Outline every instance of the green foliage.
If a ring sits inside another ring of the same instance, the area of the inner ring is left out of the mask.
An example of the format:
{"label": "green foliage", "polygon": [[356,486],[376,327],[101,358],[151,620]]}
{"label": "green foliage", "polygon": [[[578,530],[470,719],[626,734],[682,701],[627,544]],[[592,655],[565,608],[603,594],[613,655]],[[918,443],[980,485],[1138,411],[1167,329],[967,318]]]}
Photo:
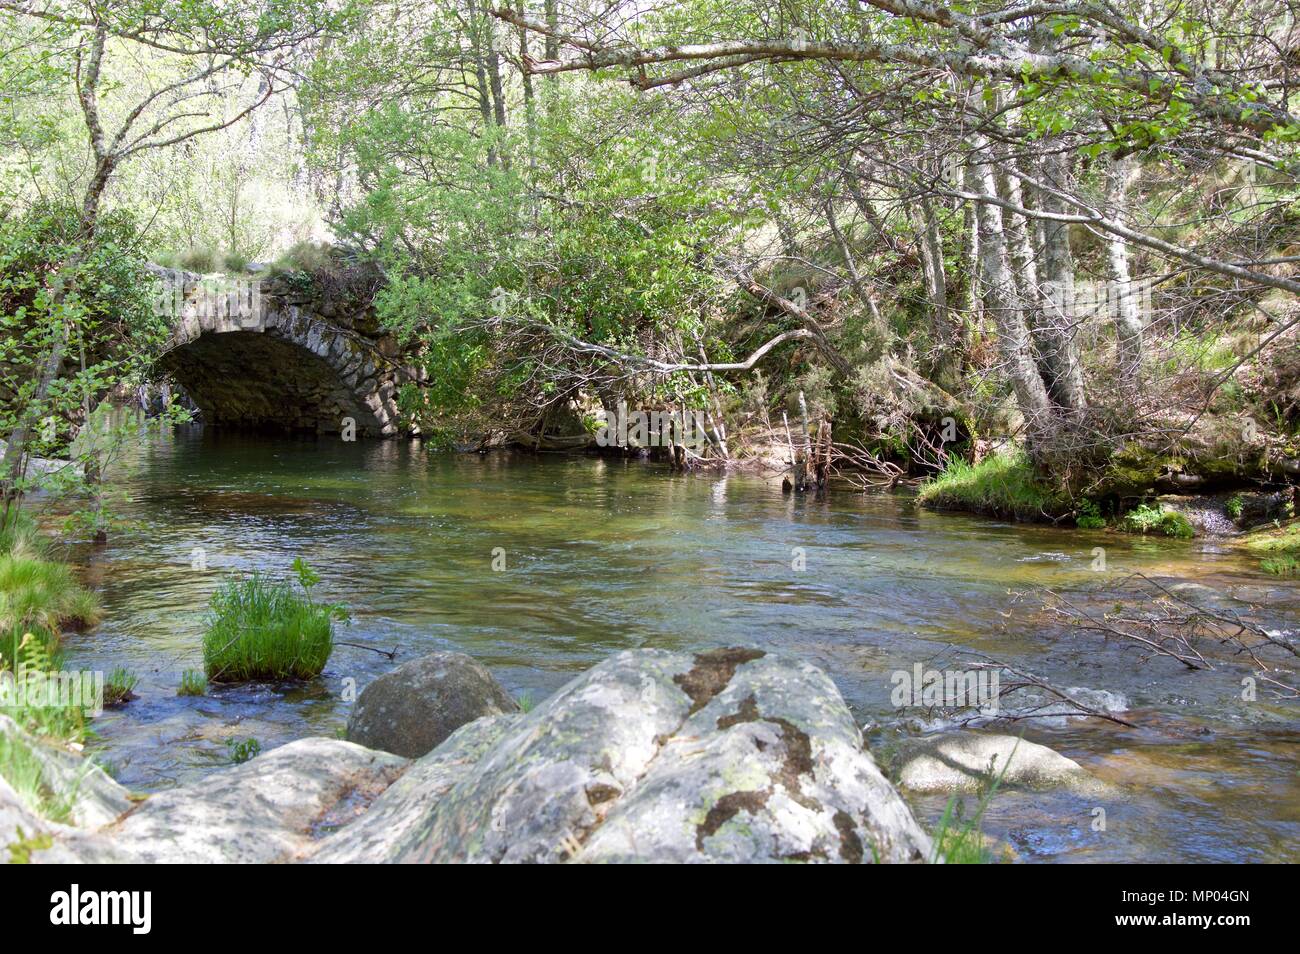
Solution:
{"label": "green foliage", "polygon": [[1106,525],[1106,520],[1102,515],[1097,504],[1088,498],[1082,498],[1077,506],[1076,526],[1081,529],[1103,529]]}
{"label": "green foliage", "polygon": [[1244,498],[1240,495],[1234,495],[1228,499],[1225,505],[1225,511],[1228,517],[1234,521],[1239,520],[1244,512]]}
{"label": "green foliage", "polygon": [[963,511],[1010,519],[1029,521],[1045,519],[1060,512],[1064,505],[1060,497],[1039,480],[1027,455],[1017,450],[990,455],[975,466],[958,459],[950,459],[943,471],[923,484],[918,494],[918,501],[924,506],[939,510]]}
{"label": "green foliage", "polygon": [[138,677],[122,667],[116,667],[106,676],[104,686],[104,705],[108,708],[118,707],[136,698],[133,691],[138,682]]}
{"label": "green foliage", "polygon": [[1278,576],[1289,577],[1300,576],[1300,556],[1292,553],[1284,553],[1274,557],[1269,557],[1261,560],[1260,566],[1264,571]]}
{"label": "green foliage", "polygon": [[1195,530],[1185,516],[1178,512],[1155,505],[1143,504],[1126,513],[1117,526],[1123,531],[1138,533],[1160,533],[1166,536],[1183,539],[1189,539],[1195,536]]}
{"label": "green foliage", "polygon": [[178,269],[205,274],[220,271],[220,254],[212,247],[190,247],[170,257],[164,264],[169,264]]}
{"label": "green foliage", "polygon": [[1300,523],[1292,523],[1252,533],[1245,541],[1246,548],[1261,558],[1260,566],[1265,572],[1284,577],[1293,577],[1300,576]]}
{"label": "green foliage", "polygon": [[6,780],[29,809],[52,821],[59,822],[67,821],[71,813],[73,798],[67,795],[58,795],[45,779],[43,764],[40,759],[25,743],[10,733],[0,732],[0,776]]}
{"label": "green foliage", "polygon": [[0,556],[0,632],[41,632],[55,642],[62,627],[91,625],[98,621],[101,611],[96,597],[78,583],[69,566],[60,562],[52,562],[41,558],[12,553]]}
{"label": "green foliage", "polygon": [[256,757],[261,751],[261,744],[256,738],[250,737],[245,739],[228,739],[227,744],[233,764],[242,764]]}
{"label": "green foliage", "polygon": [[255,573],[248,578],[227,580],[214,594],[203,643],[206,675],[209,682],[274,681],[312,679],[321,673],[333,649],[333,621],[347,618],[345,609],[337,605],[316,605],[310,593],[318,578],[300,559],[294,565],[302,593],[296,592],[288,581],[272,582]]}
{"label": "green foliage", "polygon": [[0,555],[11,555],[41,558],[46,557],[48,548],[35,522],[27,511],[16,505],[11,505],[6,513],[0,511],[0,540]]}
{"label": "green foliage", "polygon": [[1176,335],[1170,342],[1171,355],[1166,370],[1172,373],[1191,367],[1204,372],[1214,373],[1226,370],[1234,365],[1240,360],[1233,342],[1225,336],[1217,333],[1199,334],[1183,331]]}
{"label": "green foliage", "polygon": [[[696,352],[695,338],[706,332],[703,310],[717,296],[721,280],[708,256],[734,215],[719,212],[705,170],[670,147],[684,134],[672,113],[638,102],[639,122],[624,121],[635,97],[608,87],[591,96],[566,88],[548,90],[548,109],[532,116],[531,140],[548,144],[530,152],[529,137],[516,130],[476,129],[453,123],[430,123],[424,109],[403,97],[336,125],[320,124],[321,150],[350,149],[371,188],[341,216],[340,237],[345,244],[376,249],[388,278],[375,300],[379,318],[402,341],[417,347],[428,374],[423,386],[405,388],[400,406],[427,434],[471,432],[480,418],[499,426],[517,408],[526,415],[572,393],[592,368],[589,358],[539,363],[536,345],[520,341],[523,326],[532,342],[545,329],[627,353],[642,354],[666,336]],[[359,43],[348,60],[322,64],[312,92],[318,96],[356,70],[384,70],[372,60],[378,48]],[[657,397],[666,402],[694,399],[698,384],[676,374],[659,380]],[[439,171],[431,178],[411,174],[411,162]],[[381,42],[401,47],[404,38],[384,36]]]}
{"label": "green foliage", "polygon": [[322,243],[306,241],[295,244],[275,260],[270,267],[270,274],[300,272],[315,272],[330,268],[334,263],[330,246]]}
{"label": "green foliage", "polygon": [[[0,212],[0,433],[12,434],[20,425],[29,429],[23,450],[27,455],[57,457],[67,453],[72,419],[89,417],[103,395],[125,382],[142,379],[169,332],[169,322],[155,295],[156,279],[145,267],[137,224],[128,216],[112,213],[98,217],[91,240],[78,209],[68,203],[39,203],[22,213]],[[51,487],[59,491],[91,483],[103,469],[97,446],[84,447],[75,453],[91,479],[76,478],[74,466],[61,469]],[[46,368],[53,355],[63,355],[64,374],[49,383]],[[93,523],[105,517],[106,489],[98,487]],[[48,479],[37,476],[18,481],[9,491],[19,493]],[[8,485],[8,473],[0,481]]]}
{"label": "green foliage", "polygon": [[181,683],[177,691],[177,696],[202,696],[206,694],[207,688],[207,679],[204,673],[194,670],[185,670],[182,674]]}

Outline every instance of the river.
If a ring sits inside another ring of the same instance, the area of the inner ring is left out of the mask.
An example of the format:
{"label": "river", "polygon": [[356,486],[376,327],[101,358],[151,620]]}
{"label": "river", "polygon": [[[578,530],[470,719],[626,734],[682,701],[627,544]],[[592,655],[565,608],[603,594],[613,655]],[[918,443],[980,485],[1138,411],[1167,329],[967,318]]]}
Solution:
{"label": "river", "polygon": [[[347,686],[360,686],[397,664],[369,650],[338,646],[322,678],[306,686],[224,688],[199,698],[176,696],[182,670],[202,668],[200,644],[207,599],[224,575],[258,569],[283,575],[300,555],[322,575],[321,597],[349,604],[354,618],[339,639],[399,653],[397,663],[433,649],[463,650],[486,664],[515,696],[536,701],[611,653],[634,646],[690,650],[742,642],[808,659],[831,674],[883,761],[899,734],[879,727],[903,716],[891,703],[892,674],[969,649],[1024,667],[1060,685],[1105,690],[1126,701],[1130,728],[1093,719],[1012,728],[1073,758],[1114,788],[1108,797],[1000,791],[988,810],[984,828],[1026,861],[1300,861],[1300,714],[1294,704],[1241,700],[1242,669],[1194,672],[1057,623],[1037,610],[1039,588],[1090,585],[1137,570],[1171,581],[1196,581],[1219,599],[1248,598],[1272,625],[1295,628],[1300,617],[1300,587],[1262,575],[1250,561],[1223,545],[1012,525],[919,510],[906,494],[789,497],[756,476],[677,475],[644,463],[581,458],[444,454],[413,443],[266,438],[185,428],[143,443],[113,483],[131,497],[119,510],[134,527],[103,548],[77,550],[89,582],[103,593],[106,622],[65,642],[72,668],[128,667],[139,676],[138,699],[95,720],[94,752],[127,786],[146,792],[192,781],[230,762],[228,739],[256,738],[265,750],[299,737],[340,733],[348,716]],[[928,824],[944,810],[943,797],[910,798]],[[1094,570],[1097,546],[1106,548],[1107,571]]]}

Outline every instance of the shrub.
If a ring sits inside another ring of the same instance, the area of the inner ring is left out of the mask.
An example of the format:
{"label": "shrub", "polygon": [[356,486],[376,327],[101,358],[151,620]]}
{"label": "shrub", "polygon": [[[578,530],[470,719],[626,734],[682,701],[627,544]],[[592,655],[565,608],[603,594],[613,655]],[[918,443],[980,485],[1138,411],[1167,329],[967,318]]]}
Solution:
{"label": "shrub", "polygon": [[1003,518],[1031,521],[1043,519],[1063,511],[1064,504],[1060,497],[1038,480],[1028,456],[1022,452],[1006,452],[987,457],[975,466],[958,459],[950,460],[943,471],[923,485],[917,498],[921,504],[932,509],[965,511]]}
{"label": "shrub", "polygon": [[192,247],[177,254],[174,259],[178,268],[191,272],[208,273],[216,272],[220,269],[218,254],[215,250],[209,247]]}
{"label": "shrub", "polygon": [[1185,516],[1173,510],[1166,510],[1157,505],[1147,505],[1143,504],[1126,514],[1119,525],[1123,531],[1139,533],[1158,532],[1170,537],[1189,539],[1195,536],[1195,530]]}
{"label": "shrub", "polygon": [[203,673],[195,670],[186,670],[182,673],[181,684],[177,691],[177,696],[202,696],[206,694],[207,688],[207,678]]}
{"label": "shrub", "polygon": [[315,678],[323,669],[333,649],[333,621],[347,617],[340,606],[315,604],[310,591],[320,579],[302,560],[295,560],[294,567],[301,593],[294,589],[290,581],[272,582],[255,573],[250,577],[226,581],[214,594],[203,647],[207,680],[211,682],[272,681]]}
{"label": "shrub", "polygon": [[1087,498],[1083,498],[1077,507],[1076,526],[1081,529],[1100,529],[1106,526],[1105,518],[1101,515],[1100,510],[1096,504]]}
{"label": "shrub", "polygon": [[327,244],[304,241],[296,244],[278,257],[272,265],[272,272],[314,272],[326,270],[334,264],[332,248]]}

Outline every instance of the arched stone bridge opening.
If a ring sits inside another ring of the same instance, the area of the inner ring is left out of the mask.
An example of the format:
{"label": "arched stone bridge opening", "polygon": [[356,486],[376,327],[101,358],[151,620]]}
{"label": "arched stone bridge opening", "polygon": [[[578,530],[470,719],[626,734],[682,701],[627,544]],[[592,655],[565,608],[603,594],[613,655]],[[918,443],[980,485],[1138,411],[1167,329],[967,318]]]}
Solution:
{"label": "arched stone bridge opening", "polygon": [[156,267],[163,289],[162,305],[173,318],[173,332],[161,364],[200,409],[204,424],[281,432],[341,433],[351,419],[358,437],[395,437],[401,432],[395,397],[403,376],[413,373],[402,365],[396,341],[380,332],[369,309],[349,310],[334,303],[313,301],[310,293],[296,292],[283,281],[199,275]]}

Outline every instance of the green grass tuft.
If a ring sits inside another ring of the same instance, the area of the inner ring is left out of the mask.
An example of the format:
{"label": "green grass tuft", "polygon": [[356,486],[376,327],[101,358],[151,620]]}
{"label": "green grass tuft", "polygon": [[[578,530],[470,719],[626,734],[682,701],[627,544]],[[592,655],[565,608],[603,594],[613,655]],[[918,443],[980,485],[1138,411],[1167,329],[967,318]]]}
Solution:
{"label": "green grass tuft", "polygon": [[106,676],[104,687],[104,706],[110,708],[117,707],[137,698],[133,691],[138,682],[138,677],[122,667],[117,667]]}
{"label": "green grass tuft", "polygon": [[304,566],[299,572],[302,593],[297,592],[288,581],[274,583],[255,573],[251,577],[226,581],[214,594],[203,644],[206,676],[209,682],[308,680],[320,675],[333,649],[333,621],[342,615],[339,607],[314,604],[309,593],[315,578]]}
{"label": "green grass tuft", "polygon": [[1245,541],[1245,546],[1251,551],[1261,556],[1265,556],[1289,553],[1295,555],[1300,555],[1300,520],[1286,525],[1261,530],[1251,533]]}
{"label": "green grass tuft", "polygon": [[1058,514],[1067,509],[1062,499],[1036,477],[1032,463],[1024,452],[1008,452],[990,456],[975,465],[959,460],[950,460],[944,470],[921,487],[917,499],[922,505],[932,509],[962,511],[1007,519],[1026,521],[1042,520]]}
{"label": "green grass tuft", "polygon": [[1284,577],[1293,577],[1300,576],[1300,520],[1288,524],[1254,532],[1245,539],[1244,545],[1248,551],[1261,558],[1260,566],[1265,572]]}
{"label": "green grass tuft", "polygon": [[207,688],[207,679],[204,673],[194,670],[186,670],[182,673],[181,684],[177,691],[177,696],[202,696],[206,694]]}
{"label": "green grass tuft", "polygon": [[[102,613],[96,595],[82,587],[66,564],[48,559],[48,546],[27,513],[11,509],[0,533],[0,671],[54,672],[63,668],[58,648],[63,629],[85,627],[97,622]],[[28,704],[0,707],[1,711],[35,734],[80,742],[85,736],[85,715],[80,708],[64,706],[49,707]]]}
{"label": "green grass tuft", "polygon": [[24,742],[7,733],[0,732],[0,774],[10,785],[29,809],[46,818],[56,822],[66,822],[71,814],[72,798],[58,796],[44,779],[44,769],[40,760]]}
{"label": "green grass tuft", "polygon": [[1292,554],[1282,554],[1277,556],[1263,559],[1260,564],[1261,568],[1266,572],[1279,576],[1288,577],[1295,577],[1300,576],[1300,558]]}
{"label": "green grass tuft", "polygon": [[943,861],[948,864],[986,864],[1008,859],[1009,848],[1000,859],[991,849],[997,843],[983,832],[983,819],[1001,785],[1016,748],[1012,753],[1005,765],[998,769],[995,758],[990,761],[987,772],[980,784],[979,796],[974,810],[968,817],[965,812],[965,803],[954,796],[948,800],[944,812],[932,836],[934,852],[931,862]]}

